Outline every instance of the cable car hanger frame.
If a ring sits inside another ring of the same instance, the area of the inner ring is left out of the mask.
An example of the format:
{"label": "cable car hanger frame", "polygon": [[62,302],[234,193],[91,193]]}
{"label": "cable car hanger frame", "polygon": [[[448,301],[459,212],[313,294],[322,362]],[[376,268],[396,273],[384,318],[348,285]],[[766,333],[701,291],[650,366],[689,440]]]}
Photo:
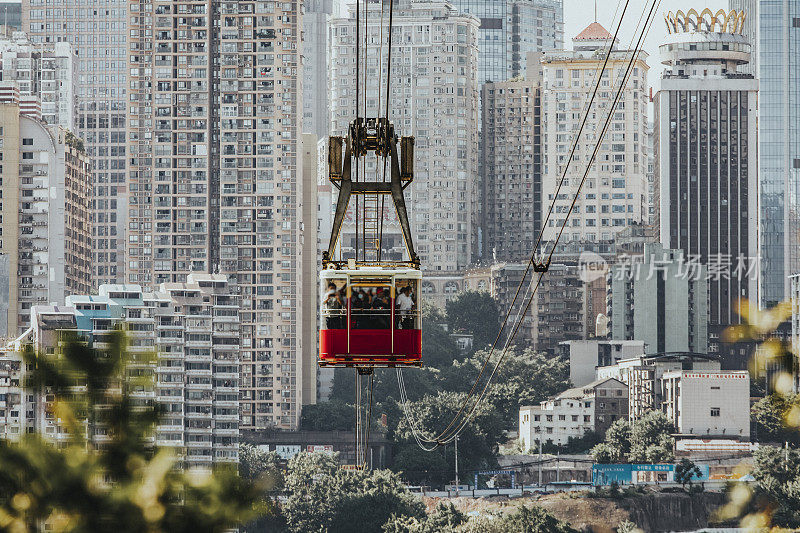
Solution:
{"label": "cable car hanger frame", "polygon": [[[404,191],[413,180],[414,136],[398,138],[393,125],[387,118],[370,118],[366,119],[359,117],[351,123],[348,137],[334,136],[330,137],[329,148],[329,179],[339,192],[328,250],[323,252],[322,264],[324,269],[332,268],[337,269],[348,268],[348,261],[333,261],[334,255],[350,200],[352,195],[390,195],[395,207],[409,259],[401,262],[393,261],[388,263],[394,266],[406,266],[420,270],[420,260],[415,250],[404,195]],[[390,181],[353,181],[351,171],[353,158],[359,159],[370,153],[390,159]],[[400,153],[398,156],[398,140],[400,144]],[[379,264],[366,262],[378,266]]]}

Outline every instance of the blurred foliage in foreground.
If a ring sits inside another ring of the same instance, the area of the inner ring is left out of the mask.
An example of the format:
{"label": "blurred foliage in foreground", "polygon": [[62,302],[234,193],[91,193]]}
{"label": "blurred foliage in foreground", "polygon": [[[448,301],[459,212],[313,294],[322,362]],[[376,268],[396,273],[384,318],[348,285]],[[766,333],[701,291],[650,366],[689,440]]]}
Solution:
{"label": "blurred foliage in foreground", "polygon": [[[30,392],[45,391],[55,399],[51,404],[52,416],[60,422],[64,432],[57,447],[37,432],[23,435],[18,442],[0,441],[0,530],[16,533],[45,530],[56,532],[205,532],[224,531],[266,512],[258,503],[264,487],[239,477],[234,466],[179,471],[173,451],[153,446],[153,432],[161,414],[153,401],[142,401],[141,392],[152,386],[152,372],[147,373],[148,360],[128,352],[124,334],[115,332],[107,350],[92,349],[72,338],[53,356],[26,351],[24,358],[29,370],[25,387]],[[93,446],[90,437],[98,427],[107,435],[100,446]]]}
{"label": "blurred foliage in foreground", "polygon": [[800,450],[790,445],[798,442],[798,429],[800,425],[800,404],[793,390],[797,356],[788,342],[773,335],[778,326],[791,317],[791,305],[783,303],[768,311],[750,310],[746,302],[741,302],[739,311],[743,319],[743,324],[730,328],[726,333],[726,342],[757,341],[760,345],[751,364],[751,374],[760,375],[767,369],[772,369],[769,387],[774,393],[754,405],[752,413],[761,442],[772,440],[784,443],[785,448],[763,445],[755,452],[752,476],[756,479],[753,484],[735,483],[729,489],[729,502],[717,512],[717,518],[720,522],[740,518],[742,527],[748,530],[768,530],[777,531],[781,528],[800,528]]}

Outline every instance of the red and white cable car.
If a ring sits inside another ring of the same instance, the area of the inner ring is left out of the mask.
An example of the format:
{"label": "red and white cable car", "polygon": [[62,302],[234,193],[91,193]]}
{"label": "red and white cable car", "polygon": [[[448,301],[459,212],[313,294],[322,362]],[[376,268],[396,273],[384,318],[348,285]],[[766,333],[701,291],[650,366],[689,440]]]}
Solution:
{"label": "red and white cable car", "polygon": [[422,356],[419,296],[419,287],[422,276],[420,271],[412,268],[396,269],[388,268],[367,267],[359,269],[326,270],[321,273],[320,297],[322,302],[320,332],[320,366],[420,366]]}
{"label": "red and white cable car", "polygon": [[[419,291],[422,277],[419,260],[414,250],[403,192],[413,178],[413,136],[401,139],[402,163],[398,157],[397,138],[390,122],[384,118],[365,120],[360,118],[352,123],[348,138],[331,137],[329,157],[330,180],[340,190],[328,252],[324,252],[320,277],[320,321],[319,366],[355,367],[365,372],[374,367],[420,366],[422,353]],[[337,260],[333,258],[351,195],[391,195],[403,234],[409,261],[381,261],[380,251],[356,251],[356,257]],[[391,168],[390,181],[353,181],[350,175],[352,161],[371,152],[387,158]]]}

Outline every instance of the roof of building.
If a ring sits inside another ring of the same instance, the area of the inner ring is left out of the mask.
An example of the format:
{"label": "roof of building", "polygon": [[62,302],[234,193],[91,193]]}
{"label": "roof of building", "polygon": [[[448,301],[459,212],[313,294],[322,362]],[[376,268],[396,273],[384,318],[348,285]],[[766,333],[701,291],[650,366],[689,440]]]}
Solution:
{"label": "roof of building", "polygon": [[602,25],[597,22],[593,22],[575,37],[574,40],[580,41],[595,40],[611,40],[613,37]]}
{"label": "roof of building", "polygon": [[582,398],[588,395],[586,391],[592,389],[594,389],[603,384],[609,381],[615,381],[621,385],[625,384],[614,378],[604,378],[592,382],[583,386],[569,389],[561,393],[556,396],[557,399],[578,398]]}

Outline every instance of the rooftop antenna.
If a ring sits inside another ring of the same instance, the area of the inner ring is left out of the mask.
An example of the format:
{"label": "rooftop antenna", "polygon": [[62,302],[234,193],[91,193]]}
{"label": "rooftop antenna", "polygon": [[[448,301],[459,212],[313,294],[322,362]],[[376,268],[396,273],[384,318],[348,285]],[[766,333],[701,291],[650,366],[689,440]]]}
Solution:
{"label": "rooftop antenna", "polygon": [[594,22],[597,22],[597,0],[595,0],[594,5]]}

